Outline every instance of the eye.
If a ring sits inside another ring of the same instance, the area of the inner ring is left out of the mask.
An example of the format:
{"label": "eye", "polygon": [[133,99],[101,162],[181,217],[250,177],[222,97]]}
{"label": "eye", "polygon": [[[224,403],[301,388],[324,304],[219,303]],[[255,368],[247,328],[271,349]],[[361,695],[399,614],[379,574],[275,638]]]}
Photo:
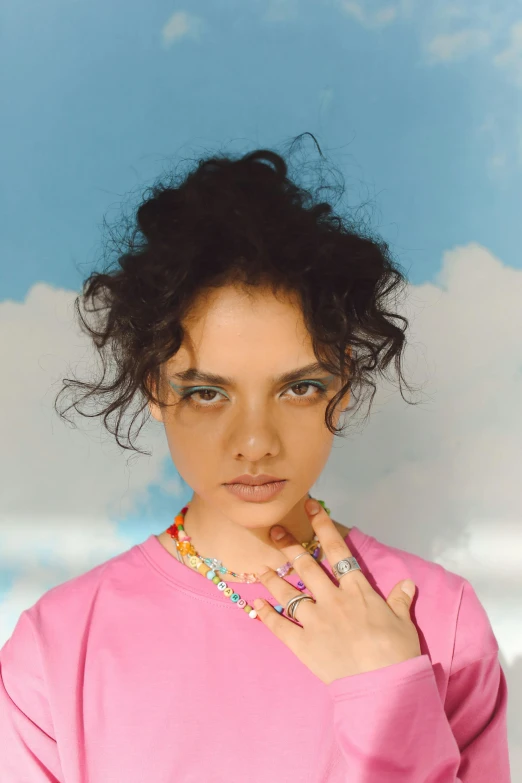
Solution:
{"label": "eye", "polygon": [[313,382],[302,381],[289,387],[288,391],[305,386],[314,389],[314,392],[311,394],[302,395],[298,395],[293,399],[313,399],[325,396],[327,392],[327,387],[319,381]]}
{"label": "eye", "polygon": [[[209,408],[216,407],[220,403],[215,403],[215,396],[211,399],[204,402],[198,402],[194,400],[195,395],[203,395],[207,394],[225,396],[222,392],[212,387],[197,387],[186,390],[180,394],[182,403],[187,403],[196,408]],[[324,398],[328,391],[326,386],[319,381],[301,381],[296,384],[294,384],[286,390],[285,394],[289,391],[303,387],[308,387],[314,390],[312,394],[304,394],[290,395],[290,398],[298,403],[315,401]]]}

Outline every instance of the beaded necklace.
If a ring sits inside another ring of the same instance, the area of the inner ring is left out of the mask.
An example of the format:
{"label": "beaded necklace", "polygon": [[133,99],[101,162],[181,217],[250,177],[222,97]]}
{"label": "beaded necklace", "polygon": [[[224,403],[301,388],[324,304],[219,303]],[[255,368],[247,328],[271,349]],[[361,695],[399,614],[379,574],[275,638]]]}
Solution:
{"label": "beaded necklace", "polygon": [[[189,565],[214,583],[221,592],[253,619],[257,618],[257,612],[236,592],[224,582],[219,574],[224,574],[228,573],[246,583],[252,583],[260,581],[255,574],[237,574],[225,568],[219,559],[202,558],[191,543],[191,537],[186,534],[184,527],[184,518],[190,504],[190,500],[176,516],[173,525],[166,530],[173,539],[180,554],[189,556]],[[303,542],[302,546],[317,560],[321,550],[321,545],[316,534],[310,542]],[[293,567],[289,561],[275,571],[282,579]],[[284,607],[277,604],[274,608],[280,613],[284,612]],[[324,500],[318,501],[325,509],[329,515],[331,511],[325,505]],[[297,587],[302,590],[305,588],[304,582],[299,581]]]}

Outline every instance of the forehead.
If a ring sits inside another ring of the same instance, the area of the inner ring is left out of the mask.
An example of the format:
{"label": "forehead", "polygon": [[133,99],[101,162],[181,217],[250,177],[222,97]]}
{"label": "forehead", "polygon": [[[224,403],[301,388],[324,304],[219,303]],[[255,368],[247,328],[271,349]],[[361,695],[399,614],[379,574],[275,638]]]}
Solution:
{"label": "forehead", "polygon": [[277,314],[282,317],[302,317],[302,312],[297,292],[282,291],[274,292],[268,287],[249,287],[236,284],[206,290],[200,293],[190,309],[186,322],[195,325],[209,318],[221,320],[225,318],[241,319],[251,315],[258,318],[264,317],[268,314]]}
{"label": "forehead", "polygon": [[309,343],[310,339],[305,326],[301,307],[295,296],[286,295],[279,293],[276,297],[271,291],[266,289],[245,291],[232,285],[201,296],[183,322],[184,331],[187,336],[187,341],[203,350],[206,345],[214,348],[216,343],[225,343],[237,348],[243,343],[252,347],[256,345],[264,348],[273,341],[301,342]]}
{"label": "forehead", "polygon": [[276,297],[269,290],[247,292],[231,287],[202,295],[183,323],[184,341],[178,352],[167,364],[168,375],[190,368],[199,368],[233,378],[247,374],[252,377],[269,376],[274,377],[316,360],[298,301],[282,294]]}

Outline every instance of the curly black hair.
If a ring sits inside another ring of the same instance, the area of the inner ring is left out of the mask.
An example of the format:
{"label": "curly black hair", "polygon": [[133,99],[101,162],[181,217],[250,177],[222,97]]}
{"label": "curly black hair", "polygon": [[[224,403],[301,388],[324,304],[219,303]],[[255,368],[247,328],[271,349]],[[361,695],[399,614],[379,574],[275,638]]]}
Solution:
{"label": "curly black hair", "polygon": [[[372,389],[370,408],[377,389],[371,374],[382,373],[393,359],[400,380],[411,390],[402,376],[401,359],[409,320],[388,310],[387,298],[395,289],[404,290],[408,279],[391,257],[388,244],[348,217],[335,214],[331,205],[287,177],[288,165],[274,150],[258,149],[242,156],[216,155],[198,161],[198,165],[181,179],[171,173],[147,189],[135,214],[116,244],[118,258],[87,277],[74,303],[81,329],[90,336],[102,362],[102,378],[93,382],[66,379],[55,400],[55,409],[63,419],[72,407],[83,416],[103,416],[104,425],[122,448],[148,454],[133,444],[131,430],[137,418],[152,400],[161,407],[167,404],[154,393],[161,388],[161,366],[178,352],[184,338],[183,321],[198,296],[204,291],[233,283],[246,288],[269,287],[272,291],[297,294],[316,357],[330,372],[341,377],[344,385],[326,407],[325,424],[333,435],[344,431],[332,425],[334,410],[347,392],[361,403],[356,391]],[[57,403],[70,386],[85,391],[62,411]],[[101,400],[102,409],[87,415],[78,405],[92,397]],[[121,432],[124,416],[137,396],[140,406],[134,414],[126,433]],[[95,323],[90,325],[80,310],[95,313]],[[311,135],[324,160],[319,144],[312,134],[300,134],[291,147],[305,135]],[[114,378],[105,378],[112,368]]]}

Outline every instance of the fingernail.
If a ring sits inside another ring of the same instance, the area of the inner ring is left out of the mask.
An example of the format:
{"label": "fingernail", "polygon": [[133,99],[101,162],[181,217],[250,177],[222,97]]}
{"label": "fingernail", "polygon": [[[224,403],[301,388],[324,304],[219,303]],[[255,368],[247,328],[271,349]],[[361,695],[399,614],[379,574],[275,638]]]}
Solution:
{"label": "fingernail", "polygon": [[279,540],[283,538],[286,532],[284,528],[280,526],[274,526],[271,530],[270,532],[271,536],[274,540]]}
{"label": "fingernail", "polygon": [[411,599],[414,595],[416,590],[414,583],[409,580],[408,580],[401,586],[401,590]]}
{"label": "fingernail", "polygon": [[306,505],[308,512],[312,515],[314,515],[320,511],[320,504],[314,499],[310,499],[306,501]]}
{"label": "fingernail", "polygon": [[257,610],[261,609],[263,607],[264,603],[264,602],[262,599],[256,598],[253,603],[253,607]]}

